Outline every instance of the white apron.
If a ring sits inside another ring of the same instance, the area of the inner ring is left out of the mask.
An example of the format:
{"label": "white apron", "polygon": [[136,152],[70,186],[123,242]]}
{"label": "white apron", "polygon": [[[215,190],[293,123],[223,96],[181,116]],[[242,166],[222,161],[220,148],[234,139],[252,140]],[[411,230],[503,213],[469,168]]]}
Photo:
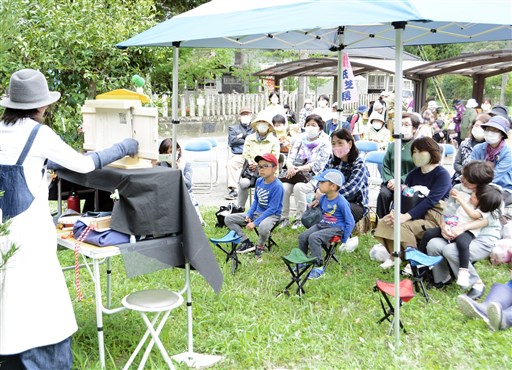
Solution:
{"label": "white apron", "polygon": [[27,210],[12,219],[8,240],[17,243],[19,249],[8,263],[6,269],[0,272],[0,354],[6,355],[19,353],[33,348],[58,343],[70,336],[77,330],[77,326],[69,294],[61,267],[57,257],[56,231],[50,213],[48,202],[48,191],[46,179],[42,177],[38,192],[34,193],[35,199]]}

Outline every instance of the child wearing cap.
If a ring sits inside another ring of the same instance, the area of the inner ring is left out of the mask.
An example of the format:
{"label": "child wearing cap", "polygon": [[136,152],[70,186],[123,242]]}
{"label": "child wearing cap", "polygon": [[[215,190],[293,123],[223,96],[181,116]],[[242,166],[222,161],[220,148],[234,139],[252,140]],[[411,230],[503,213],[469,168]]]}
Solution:
{"label": "child wearing cap", "polygon": [[343,183],[344,178],[341,172],[334,169],[324,171],[321,175],[313,177],[319,181],[318,188],[323,195],[320,197],[318,206],[322,212],[322,219],[319,224],[313,226],[299,235],[299,249],[307,255],[308,247],[311,251],[311,255],[317,258],[316,266],[309,274],[309,279],[316,279],[321,277],[325,272],[323,268],[322,243],[328,243],[333,236],[340,235],[343,243],[347,241],[355,225],[355,222],[350,209],[350,205],[344,197],[339,194],[339,190]]}
{"label": "child wearing cap", "polygon": [[[280,220],[281,216],[284,192],[282,183],[275,174],[278,163],[276,156],[270,153],[261,155],[257,155],[254,159],[257,164],[258,171],[260,177],[256,180],[254,200],[250,209],[246,214],[240,213],[231,214],[226,216],[225,221],[226,226],[231,230],[235,231],[241,238],[241,242],[237,249],[237,253],[241,254],[250,252],[255,250],[255,257],[260,259],[273,226]],[[243,226],[250,231],[258,227],[259,236],[256,247],[243,231]]]}

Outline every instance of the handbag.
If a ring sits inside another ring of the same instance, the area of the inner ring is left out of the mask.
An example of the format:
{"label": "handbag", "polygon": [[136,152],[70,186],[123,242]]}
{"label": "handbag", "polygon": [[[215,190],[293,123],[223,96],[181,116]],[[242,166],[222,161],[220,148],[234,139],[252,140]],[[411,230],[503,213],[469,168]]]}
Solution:
{"label": "handbag", "polygon": [[241,174],[241,178],[245,178],[250,180],[250,186],[248,187],[254,187],[257,179],[258,179],[259,175],[257,171],[251,171],[249,167],[249,162],[245,159],[242,169]]}
{"label": "handbag", "polygon": [[294,185],[300,182],[304,183],[308,183],[310,181],[309,180],[303,172],[299,171],[297,171],[295,175],[291,178],[287,178],[286,175],[287,171],[285,170],[280,173],[279,180],[284,183],[289,183]]}
{"label": "handbag", "polygon": [[318,206],[316,207],[308,207],[303,214],[301,220],[302,224],[307,228],[309,228],[314,225],[318,224],[322,219],[322,210]]}

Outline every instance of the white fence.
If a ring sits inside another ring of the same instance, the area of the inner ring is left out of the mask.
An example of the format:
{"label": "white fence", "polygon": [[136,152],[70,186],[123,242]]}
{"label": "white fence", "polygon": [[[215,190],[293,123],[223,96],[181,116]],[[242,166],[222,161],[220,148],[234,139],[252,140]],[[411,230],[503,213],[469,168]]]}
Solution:
{"label": "white fence", "polygon": [[[268,96],[262,93],[254,94],[222,94],[214,95],[208,94],[206,95],[191,93],[179,96],[178,116],[185,121],[187,117],[192,120],[207,117],[211,120],[216,118],[223,119],[236,117],[242,107],[250,107],[253,112],[258,112],[264,109],[268,103]],[[360,94],[358,102],[343,104],[343,111],[347,114],[353,113],[359,105],[364,105],[369,106],[369,102],[378,99],[378,94]],[[298,95],[295,93],[282,96],[282,104],[289,104],[292,110],[298,113],[302,107],[297,106]],[[153,97],[153,101],[160,107],[161,116],[166,117],[169,115],[170,105],[170,100]],[[312,95],[306,96],[316,102],[318,96]],[[331,103],[334,101],[330,95]]]}

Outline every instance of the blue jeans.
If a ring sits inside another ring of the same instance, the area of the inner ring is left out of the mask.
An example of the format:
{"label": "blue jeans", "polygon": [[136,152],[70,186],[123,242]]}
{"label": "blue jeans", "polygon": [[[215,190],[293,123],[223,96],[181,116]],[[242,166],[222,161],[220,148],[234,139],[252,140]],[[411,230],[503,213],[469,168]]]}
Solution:
{"label": "blue jeans", "polygon": [[61,342],[54,344],[30,349],[19,354],[21,362],[26,370],[49,370],[53,369],[57,370],[71,370],[72,366],[71,337],[69,337]]}

